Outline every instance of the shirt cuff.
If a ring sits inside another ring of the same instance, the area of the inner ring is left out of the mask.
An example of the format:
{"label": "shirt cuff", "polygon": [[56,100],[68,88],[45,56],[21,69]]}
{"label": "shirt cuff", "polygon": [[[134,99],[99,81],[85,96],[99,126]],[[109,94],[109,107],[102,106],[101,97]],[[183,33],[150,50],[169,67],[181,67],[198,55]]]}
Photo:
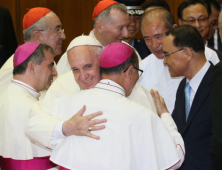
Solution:
{"label": "shirt cuff", "polygon": [[51,144],[52,145],[56,145],[57,144],[57,140],[63,138],[67,137],[63,134],[62,129],[62,128],[64,121],[61,121],[57,123],[54,129],[50,140]]}

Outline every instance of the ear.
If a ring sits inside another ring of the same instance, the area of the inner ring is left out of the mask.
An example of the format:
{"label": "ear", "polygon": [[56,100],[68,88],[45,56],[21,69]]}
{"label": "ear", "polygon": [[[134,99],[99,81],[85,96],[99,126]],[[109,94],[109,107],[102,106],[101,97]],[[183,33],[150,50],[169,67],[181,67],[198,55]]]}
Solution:
{"label": "ear", "polygon": [[41,31],[34,31],[33,34],[33,41],[36,42],[41,43],[41,39],[40,41],[41,38],[40,35],[41,37],[40,32]]}
{"label": "ear", "polygon": [[133,78],[132,77],[133,66],[131,65],[124,74],[125,74],[125,78],[129,81]]}
{"label": "ear", "polygon": [[183,23],[181,19],[179,19],[179,25],[183,25]]}
{"label": "ear", "polygon": [[174,24],[172,28],[175,28],[179,25],[176,24]]}
{"label": "ear", "polygon": [[96,30],[100,33],[104,32],[103,31],[104,24],[100,21],[96,21],[95,26]]}
{"label": "ear", "polygon": [[193,55],[193,50],[191,48],[187,47],[183,50],[185,51],[187,61],[190,61],[192,59]]}
{"label": "ear", "polygon": [[34,62],[30,61],[27,66],[27,69],[29,73],[34,75],[35,73],[36,64]]}

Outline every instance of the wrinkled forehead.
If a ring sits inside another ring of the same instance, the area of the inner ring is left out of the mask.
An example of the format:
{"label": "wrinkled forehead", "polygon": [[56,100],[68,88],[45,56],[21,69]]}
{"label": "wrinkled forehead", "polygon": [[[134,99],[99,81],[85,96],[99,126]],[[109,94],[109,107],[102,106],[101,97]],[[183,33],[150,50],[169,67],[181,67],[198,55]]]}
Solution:
{"label": "wrinkled forehead", "polygon": [[99,62],[99,54],[101,54],[96,51],[99,49],[101,49],[101,47],[97,46],[93,46],[85,45],[83,46],[78,46],[71,49],[67,52],[69,62],[70,62],[74,61],[73,62],[74,65],[78,65],[78,63],[83,63],[81,64],[85,63],[94,62]]}

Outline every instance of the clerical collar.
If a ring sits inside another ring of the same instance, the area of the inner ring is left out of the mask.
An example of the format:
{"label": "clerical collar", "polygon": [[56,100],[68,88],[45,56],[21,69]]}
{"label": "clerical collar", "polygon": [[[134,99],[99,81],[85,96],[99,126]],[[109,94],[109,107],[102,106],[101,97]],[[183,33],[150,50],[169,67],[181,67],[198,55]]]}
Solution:
{"label": "clerical collar", "polygon": [[119,94],[123,96],[125,96],[125,91],[122,86],[121,86],[115,82],[111,80],[107,79],[103,79],[93,88],[97,88],[106,90]]}
{"label": "clerical collar", "polygon": [[40,95],[40,93],[32,87],[29,85],[21,81],[13,79],[13,80],[10,81],[15,84],[20,86],[21,87],[22,87],[26,90],[34,97],[38,99],[38,98]]}

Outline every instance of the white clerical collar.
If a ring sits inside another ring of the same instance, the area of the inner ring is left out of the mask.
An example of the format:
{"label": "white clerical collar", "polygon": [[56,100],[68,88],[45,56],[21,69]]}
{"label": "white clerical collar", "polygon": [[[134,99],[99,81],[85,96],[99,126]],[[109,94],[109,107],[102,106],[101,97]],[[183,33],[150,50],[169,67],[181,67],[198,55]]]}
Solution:
{"label": "white clerical collar", "polygon": [[207,60],[205,64],[201,69],[190,81],[187,79],[187,83],[188,81],[190,85],[195,94],[196,94],[198,88],[203,78],[210,66],[209,60],[208,62]]}
{"label": "white clerical collar", "polygon": [[102,88],[107,90],[112,91],[121,95],[125,96],[125,91],[122,86],[121,86],[115,82],[111,80],[107,79],[103,79],[94,87],[97,88]]}
{"label": "white clerical collar", "polygon": [[14,79],[12,80],[11,81],[11,82],[19,86],[24,88],[26,90],[33,96],[38,99],[38,98],[40,95],[40,93],[32,87],[29,85],[21,81]]}

